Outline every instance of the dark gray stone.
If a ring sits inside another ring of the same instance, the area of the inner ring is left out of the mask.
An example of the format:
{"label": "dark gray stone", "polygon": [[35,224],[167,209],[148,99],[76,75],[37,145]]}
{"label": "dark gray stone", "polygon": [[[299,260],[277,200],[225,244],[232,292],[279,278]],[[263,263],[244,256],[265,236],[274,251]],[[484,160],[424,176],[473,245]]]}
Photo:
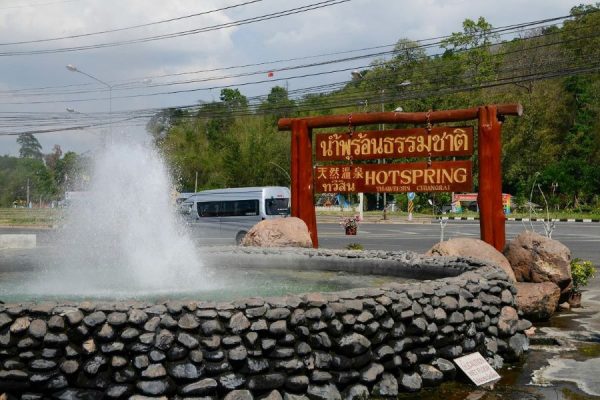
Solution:
{"label": "dark gray stone", "polygon": [[97,311],[90,314],[83,318],[83,323],[87,326],[91,328],[98,326],[102,324],[106,321],[106,314],[101,311]]}
{"label": "dark gray stone", "polygon": [[340,400],[342,399],[341,395],[336,386],[330,383],[325,385],[309,385],[306,393],[309,399],[314,400]]}
{"label": "dark gray stone", "polygon": [[227,400],[254,400],[254,398],[249,390],[234,390],[230,392],[222,399]]}
{"label": "dark gray stone", "polygon": [[361,382],[370,384],[378,380],[381,375],[384,371],[383,365],[376,363],[371,363],[369,366],[361,371]]}
{"label": "dark gray stone", "polygon": [[356,333],[352,333],[341,337],[337,342],[337,345],[342,353],[343,354],[349,356],[354,356],[362,354],[368,350],[371,346],[371,342],[364,336],[360,334]]}
{"label": "dark gray stone", "polygon": [[421,390],[422,386],[422,380],[420,376],[416,371],[412,373],[406,373],[402,374],[400,381],[400,387],[405,391],[411,392],[415,392]]}
{"label": "dark gray stone", "polygon": [[309,384],[309,378],[304,375],[297,375],[295,376],[289,376],[286,380],[285,385],[285,389],[295,393],[301,393],[305,392]]}
{"label": "dark gray stone", "polygon": [[438,369],[431,365],[425,364],[421,364],[418,371],[422,379],[423,385],[429,387],[436,386],[442,383],[444,378],[444,374]]}
{"label": "dark gray stone", "polygon": [[146,312],[143,311],[138,309],[131,309],[128,316],[128,320],[131,324],[141,326],[148,320],[148,316]]}
{"label": "dark gray stone", "polygon": [[169,375],[174,378],[178,380],[193,380],[197,379],[201,377],[201,371],[195,364],[189,363],[170,363],[167,367]]}
{"label": "dark gray stone", "polygon": [[191,335],[185,332],[182,332],[177,335],[177,341],[184,346],[189,349],[193,349],[198,347],[199,343],[197,339]]}
{"label": "dark gray stone", "polygon": [[229,390],[239,389],[245,385],[247,379],[243,375],[235,373],[225,373],[218,378],[219,385],[223,388]]}
{"label": "dark gray stone", "polygon": [[392,374],[388,373],[383,373],[380,380],[374,385],[373,389],[373,393],[375,396],[388,397],[394,397],[398,396],[398,382],[396,378]]}
{"label": "dark gray stone", "polygon": [[238,312],[233,315],[230,319],[229,323],[229,327],[233,333],[238,334],[243,332],[249,328],[251,324],[247,317],[242,312]]}
{"label": "dark gray stone", "polygon": [[166,394],[171,391],[171,386],[167,380],[152,380],[150,381],[138,381],[136,384],[137,389],[143,394],[153,396],[162,395]]}
{"label": "dark gray stone", "polygon": [[277,389],[283,386],[285,382],[285,375],[281,373],[268,373],[270,374],[265,374],[253,376],[248,379],[248,387],[250,390],[257,391]]}
{"label": "dark gray stone", "polygon": [[344,400],[363,400],[367,399],[371,396],[367,387],[361,384],[355,384],[350,386],[344,391],[343,396]]}

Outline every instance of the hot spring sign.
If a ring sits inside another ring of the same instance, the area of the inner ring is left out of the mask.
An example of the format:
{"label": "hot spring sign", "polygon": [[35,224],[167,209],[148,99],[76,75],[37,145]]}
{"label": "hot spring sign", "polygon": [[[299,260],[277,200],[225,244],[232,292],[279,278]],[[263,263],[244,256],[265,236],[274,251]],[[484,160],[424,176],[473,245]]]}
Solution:
{"label": "hot spring sign", "polygon": [[[412,113],[396,112],[367,113],[299,118],[281,118],[278,123],[279,130],[292,130],[291,147],[291,214],[304,220],[310,232],[314,247],[318,247],[316,216],[314,208],[314,193],[347,193],[368,192],[373,193],[388,192],[392,193],[413,192],[471,192],[473,187],[474,128],[470,126],[434,126],[433,123],[478,120],[477,136],[479,176],[479,201],[481,238],[499,250],[503,249],[505,241],[505,223],[502,202],[501,159],[501,126],[505,116],[522,114],[522,108],[520,104],[485,105],[469,109],[434,111]],[[357,131],[355,127],[375,124],[423,124],[425,127],[371,131]],[[315,142],[315,164],[313,160],[313,128],[343,127],[344,131],[317,134]],[[388,162],[397,158],[424,159],[416,162]],[[389,161],[375,164],[367,161],[375,159]]]}

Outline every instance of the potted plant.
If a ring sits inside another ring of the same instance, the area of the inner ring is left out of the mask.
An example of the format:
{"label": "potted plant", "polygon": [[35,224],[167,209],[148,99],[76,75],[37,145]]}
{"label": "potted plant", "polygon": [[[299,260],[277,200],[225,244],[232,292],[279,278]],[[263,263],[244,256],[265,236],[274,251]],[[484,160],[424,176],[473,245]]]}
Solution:
{"label": "potted plant", "polygon": [[347,235],[355,235],[357,234],[358,224],[361,220],[361,219],[360,215],[354,215],[356,216],[342,218],[340,222],[340,225],[344,227],[346,236]]}
{"label": "potted plant", "polygon": [[571,271],[573,287],[570,297],[568,301],[571,307],[574,308],[581,307],[581,288],[587,285],[590,279],[594,277],[596,271],[594,266],[591,261],[576,258],[571,261]]}

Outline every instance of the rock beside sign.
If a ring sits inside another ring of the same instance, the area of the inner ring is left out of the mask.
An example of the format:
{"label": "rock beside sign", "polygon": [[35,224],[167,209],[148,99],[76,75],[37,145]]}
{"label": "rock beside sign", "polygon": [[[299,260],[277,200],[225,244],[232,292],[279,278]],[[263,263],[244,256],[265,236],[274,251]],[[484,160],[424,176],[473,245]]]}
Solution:
{"label": "rock beside sign", "polygon": [[554,313],[559,303],[560,289],[557,285],[551,282],[534,283],[532,282],[516,282],[517,294],[516,298],[517,302],[517,306],[527,318],[538,321],[541,320],[548,320]]}
{"label": "rock beside sign", "polygon": [[505,256],[489,244],[479,239],[467,238],[457,238],[435,244],[425,255],[453,256],[472,257],[496,264],[502,268],[511,282],[516,282],[515,274],[509,262]]}
{"label": "rock beside sign", "polygon": [[524,231],[506,245],[504,253],[514,271],[517,281],[522,282],[533,282],[537,283],[546,282],[551,282],[557,285],[560,289],[560,296],[559,303],[567,300],[572,290],[572,280],[570,267],[571,255],[570,249],[558,241],[543,236],[531,231]]}
{"label": "rock beside sign", "polygon": [[312,241],[307,226],[303,220],[295,217],[290,217],[286,218],[279,218],[264,220],[255,225],[246,235],[242,241],[242,246],[273,247],[299,247],[312,248]]}

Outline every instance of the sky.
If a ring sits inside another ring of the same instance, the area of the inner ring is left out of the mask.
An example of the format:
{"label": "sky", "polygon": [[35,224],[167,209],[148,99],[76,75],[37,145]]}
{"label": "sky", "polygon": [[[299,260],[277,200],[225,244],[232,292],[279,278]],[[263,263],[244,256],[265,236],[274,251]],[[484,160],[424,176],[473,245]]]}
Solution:
{"label": "sky", "polygon": [[[472,0],[202,0],[1,0],[0,5],[0,155],[18,155],[17,133],[24,131],[52,131],[35,133],[46,154],[58,143],[63,151],[92,152],[99,147],[107,134],[132,137],[136,140],[148,140],[144,127],[150,114],[161,108],[187,106],[218,100],[221,87],[237,88],[246,96],[266,95],[274,85],[286,86],[289,90],[349,80],[353,69],[365,68],[372,60],[365,59],[287,71],[280,68],[373,52],[367,51],[339,54],[330,54],[391,44],[402,38],[417,40],[439,37],[462,31],[462,21],[482,16],[495,27],[568,15],[571,7],[594,1],[549,0],[504,1]],[[75,66],[76,71],[68,70],[67,65]]]}

